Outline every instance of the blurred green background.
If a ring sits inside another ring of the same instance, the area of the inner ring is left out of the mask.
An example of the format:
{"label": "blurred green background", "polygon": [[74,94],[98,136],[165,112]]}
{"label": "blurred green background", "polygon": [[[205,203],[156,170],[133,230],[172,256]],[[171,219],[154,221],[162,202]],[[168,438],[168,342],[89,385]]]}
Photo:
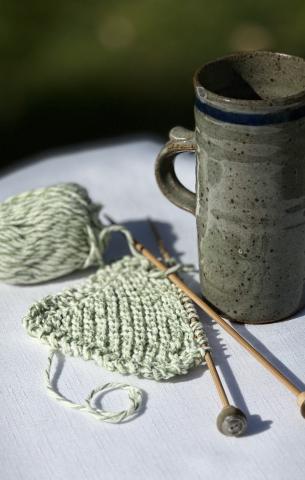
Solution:
{"label": "blurred green background", "polygon": [[305,56],[305,0],[226,1],[186,0],[117,0],[113,1],[91,0],[55,0],[48,2],[41,0],[0,0],[0,126],[1,164],[8,164],[26,156],[53,148],[133,134],[166,135],[169,128],[176,124],[193,127],[193,105],[192,74],[196,67],[209,60],[237,50],[260,49],[271,49]]}

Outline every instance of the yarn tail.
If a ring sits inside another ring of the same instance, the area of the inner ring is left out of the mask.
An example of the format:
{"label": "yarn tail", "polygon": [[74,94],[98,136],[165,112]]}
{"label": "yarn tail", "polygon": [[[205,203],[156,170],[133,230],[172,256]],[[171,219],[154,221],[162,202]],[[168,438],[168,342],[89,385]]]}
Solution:
{"label": "yarn tail", "polygon": [[[49,395],[54,398],[65,406],[73,409],[92,414],[97,420],[112,423],[120,423],[128,418],[138,414],[143,402],[142,391],[136,387],[122,383],[108,383],[97,387],[91,391],[83,404],[77,404],[66,398],[57,391],[52,384],[52,378],[51,373],[54,357],[58,352],[55,350],[51,350],[48,359],[48,364],[45,373],[45,382]],[[120,389],[126,391],[130,401],[129,407],[125,410],[117,412],[108,411],[94,407],[92,404],[94,397],[99,393],[103,393],[116,389]]]}

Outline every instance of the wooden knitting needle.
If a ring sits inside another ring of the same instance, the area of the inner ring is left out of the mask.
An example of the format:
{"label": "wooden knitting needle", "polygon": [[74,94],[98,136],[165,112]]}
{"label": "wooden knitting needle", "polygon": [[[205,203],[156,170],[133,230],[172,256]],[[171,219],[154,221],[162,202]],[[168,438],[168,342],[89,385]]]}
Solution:
{"label": "wooden knitting needle", "polygon": [[[205,312],[231,336],[257,360],[262,365],[296,397],[301,414],[305,419],[305,391],[300,390],[281,372],[259,352],[226,321],[210,306],[186,285],[175,273],[168,275],[168,278],[191,298],[195,304]],[[137,250],[150,260],[152,264],[161,270],[164,271],[168,268],[140,243],[134,240],[134,245]],[[108,220],[114,223],[111,219],[107,216]]]}
{"label": "wooden knitting needle", "polygon": [[[246,431],[247,425],[247,419],[244,413],[239,409],[234,406],[230,405],[229,401],[210,352],[206,352],[204,358],[213,380],[223,407],[217,418],[217,426],[220,432],[227,436],[240,436]],[[144,246],[134,239],[133,238],[134,247],[147,258],[154,266],[163,271],[167,270],[168,267],[154,257]],[[172,257],[169,255],[155,226],[151,221],[149,221],[152,229],[157,241],[162,256],[165,261]],[[105,214],[104,215],[111,224],[116,224],[112,218]],[[172,280],[171,275],[167,276]],[[178,278],[177,275],[174,276]]]}
{"label": "wooden knitting needle", "polygon": [[[247,425],[247,420],[245,415],[241,410],[234,406],[229,404],[228,398],[225,391],[210,352],[206,352],[205,356],[205,360],[220,398],[223,408],[217,418],[217,427],[221,433],[232,436],[232,431],[234,431],[234,436],[238,436],[245,432]],[[172,258],[169,252],[166,248],[162,238],[154,222],[150,219],[148,219],[149,224],[156,240],[159,250],[164,261],[168,261]],[[231,427],[228,434],[228,426],[231,425]]]}

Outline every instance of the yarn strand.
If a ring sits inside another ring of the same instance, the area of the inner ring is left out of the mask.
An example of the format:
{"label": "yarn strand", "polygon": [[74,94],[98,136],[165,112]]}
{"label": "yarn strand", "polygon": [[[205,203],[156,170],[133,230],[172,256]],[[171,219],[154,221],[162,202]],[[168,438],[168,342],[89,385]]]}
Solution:
{"label": "yarn strand", "polygon": [[[97,420],[112,423],[121,423],[128,418],[138,413],[143,401],[141,390],[136,387],[122,383],[107,383],[92,390],[86,399],[84,404],[79,404],[67,399],[57,391],[55,389],[52,384],[51,371],[54,357],[58,352],[55,350],[51,350],[48,359],[48,363],[45,372],[45,382],[47,390],[50,396],[58,401],[66,407],[92,414]],[[99,393],[104,393],[116,389],[120,389],[127,392],[130,402],[129,407],[125,410],[117,412],[103,410],[92,406],[92,402],[95,396]]]}

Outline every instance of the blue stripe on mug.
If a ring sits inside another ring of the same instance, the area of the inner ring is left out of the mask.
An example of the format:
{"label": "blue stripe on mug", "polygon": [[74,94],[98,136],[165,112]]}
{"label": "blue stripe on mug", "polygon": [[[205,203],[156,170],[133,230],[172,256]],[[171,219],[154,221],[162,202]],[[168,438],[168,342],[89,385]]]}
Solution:
{"label": "blue stripe on mug", "polygon": [[203,100],[196,97],[195,105],[198,110],[207,115],[223,122],[242,125],[255,126],[259,126],[282,123],[297,120],[305,116],[305,104],[294,108],[287,109],[273,113],[242,113],[226,111],[206,103]]}

